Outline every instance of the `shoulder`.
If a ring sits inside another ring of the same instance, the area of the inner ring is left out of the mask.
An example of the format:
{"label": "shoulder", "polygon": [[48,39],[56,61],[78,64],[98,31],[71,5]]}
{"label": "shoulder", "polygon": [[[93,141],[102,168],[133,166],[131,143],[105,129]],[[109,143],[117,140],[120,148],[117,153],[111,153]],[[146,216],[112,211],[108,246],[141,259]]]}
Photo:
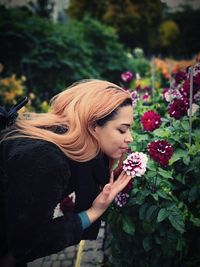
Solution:
{"label": "shoulder", "polygon": [[51,165],[55,166],[55,164],[62,164],[60,165],[66,164],[67,158],[63,152],[61,151],[57,145],[50,142],[38,139],[26,138],[16,138],[14,139],[6,140],[1,143],[1,155],[2,159],[8,161],[6,162],[13,161],[18,161],[18,163],[23,160],[22,164],[31,161],[31,164],[34,164],[34,161],[39,162],[44,165],[44,164],[48,163],[49,166],[51,162]]}

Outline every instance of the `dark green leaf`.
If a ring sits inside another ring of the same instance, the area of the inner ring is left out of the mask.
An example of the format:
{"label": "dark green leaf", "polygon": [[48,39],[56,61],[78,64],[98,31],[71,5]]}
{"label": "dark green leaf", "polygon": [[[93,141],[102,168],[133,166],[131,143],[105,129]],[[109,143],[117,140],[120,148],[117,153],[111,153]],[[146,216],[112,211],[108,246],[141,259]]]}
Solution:
{"label": "dark green leaf", "polygon": [[150,237],[145,237],[143,240],[143,247],[146,252],[150,251],[152,247],[152,239],[151,241]]}
{"label": "dark green leaf", "polygon": [[157,214],[156,210],[157,212],[158,208],[156,205],[153,205],[149,207],[146,212],[145,219],[149,222],[151,222],[156,216],[156,212]]}
{"label": "dark green leaf", "polygon": [[159,212],[158,211],[157,222],[159,223],[166,219],[167,218],[169,214],[166,208],[161,208]]}
{"label": "dark green leaf", "polygon": [[125,232],[130,235],[134,235],[135,231],[135,226],[133,222],[130,218],[126,216],[127,217],[123,217],[122,223],[122,227],[124,231]]}

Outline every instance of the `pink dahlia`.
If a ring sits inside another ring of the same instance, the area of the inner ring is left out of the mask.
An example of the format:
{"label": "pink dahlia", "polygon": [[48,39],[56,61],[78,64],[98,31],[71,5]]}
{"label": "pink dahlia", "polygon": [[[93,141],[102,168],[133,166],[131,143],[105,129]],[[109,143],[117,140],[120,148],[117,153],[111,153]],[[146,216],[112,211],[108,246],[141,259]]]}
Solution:
{"label": "pink dahlia", "polygon": [[174,152],[173,148],[172,148],[171,144],[164,140],[158,140],[151,142],[148,146],[148,152],[150,156],[153,160],[157,162],[163,167],[167,166],[170,158],[171,158]]}
{"label": "pink dahlia", "polygon": [[130,82],[133,78],[133,73],[130,71],[125,71],[127,72],[123,72],[121,75],[121,79],[125,82]]}
{"label": "pink dahlia", "polygon": [[189,100],[186,98],[182,98],[180,99],[176,99],[169,105],[168,112],[170,116],[176,119],[180,119],[183,116],[187,114],[187,111],[189,107]]}
{"label": "pink dahlia", "polygon": [[142,117],[141,120],[142,125],[144,130],[151,132],[157,128],[159,128],[160,124],[161,124],[161,120],[160,115],[155,112],[151,110],[146,112],[145,112]]}
{"label": "pink dahlia", "polygon": [[141,152],[136,152],[128,155],[127,157],[123,162],[123,170],[125,170],[127,174],[133,176],[131,177],[139,176],[139,177],[143,175],[145,173],[146,169],[146,167],[148,159],[146,155],[147,154],[145,154]]}

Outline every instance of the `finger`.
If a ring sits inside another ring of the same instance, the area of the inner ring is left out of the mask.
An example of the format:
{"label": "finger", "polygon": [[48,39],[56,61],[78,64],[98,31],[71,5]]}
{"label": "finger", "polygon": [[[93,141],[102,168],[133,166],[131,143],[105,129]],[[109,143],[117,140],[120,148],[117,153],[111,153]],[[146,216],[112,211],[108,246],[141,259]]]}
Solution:
{"label": "finger", "polygon": [[124,189],[130,181],[132,178],[131,176],[126,176],[126,179],[123,180],[118,186],[118,187],[120,191]]}
{"label": "finger", "polygon": [[113,183],[118,184],[119,184],[125,180],[127,176],[128,176],[124,170],[123,170],[116,181]]}
{"label": "finger", "polygon": [[114,172],[112,170],[109,182],[112,184],[113,184],[114,180]]}
{"label": "finger", "polygon": [[103,189],[101,193],[102,193],[103,200],[106,200],[108,197],[111,191],[111,184],[106,184]]}
{"label": "finger", "polygon": [[114,183],[113,185],[114,189],[113,187],[114,191],[115,191],[119,192],[124,189],[129,182],[132,178],[132,177],[126,174],[125,174],[121,180],[119,181],[117,182],[119,183]]}

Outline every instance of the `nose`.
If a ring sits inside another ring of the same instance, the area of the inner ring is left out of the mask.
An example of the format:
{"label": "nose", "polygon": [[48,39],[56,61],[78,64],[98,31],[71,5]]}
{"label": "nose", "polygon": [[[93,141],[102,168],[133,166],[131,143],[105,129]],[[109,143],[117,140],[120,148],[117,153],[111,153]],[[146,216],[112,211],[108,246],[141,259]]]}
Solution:
{"label": "nose", "polygon": [[127,143],[131,143],[133,140],[130,130],[129,129],[125,138],[125,142]]}

